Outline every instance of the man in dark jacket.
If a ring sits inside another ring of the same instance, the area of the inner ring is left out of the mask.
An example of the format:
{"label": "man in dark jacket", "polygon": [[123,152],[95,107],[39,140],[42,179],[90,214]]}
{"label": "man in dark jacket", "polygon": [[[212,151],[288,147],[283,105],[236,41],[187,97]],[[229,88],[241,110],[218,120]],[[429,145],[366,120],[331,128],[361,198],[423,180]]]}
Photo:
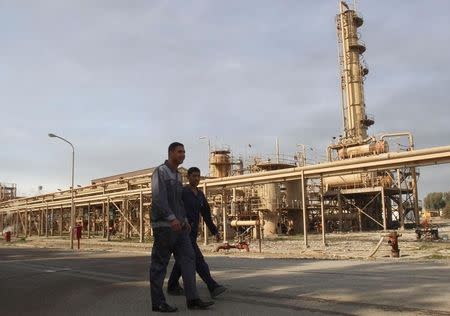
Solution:
{"label": "man in dark jacket", "polygon": [[185,293],[188,309],[205,309],[214,302],[205,302],[199,299],[195,277],[195,255],[189,235],[190,229],[186,216],[186,212],[182,200],[182,185],[181,176],[178,171],[178,166],[184,161],[185,155],[184,146],[180,143],[172,143],[168,150],[168,159],[165,163],[154,170],[152,177],[152,203],[151,216],[154,239],[151,256],[150,277],[150,283],[152,306],[152,311],[165,312],[174,312],[178,309],[167,304],[162,290],[167,268],[172,252],[178,262],[186,289]]}
{"label": "man in dark jacket", "polygon": [[[212,299],[224,292],[226,288],[218,284],[211,276],[209,267],[205,260],[203,255],[197,244],[197,239],[200,214],[211,232],[215,236],[218,241],[220,238],[220,234],[216,226],[212,220],[210,207],[203,192],[197,189],[200,179],[200,170],[196,167],[191,167],[188,171],[188,176],[189,184],[183,188],[182,198],[185,206],[188,223],[191,227],[190,238],[195,253],[195,257],[196,270],[201,278],[206,284],[210,292]],[[168,293],[172,295],[183,295],[183,289],[179,284],[179,279],[182,274],[180,262],[177,259],[168,282]]]}

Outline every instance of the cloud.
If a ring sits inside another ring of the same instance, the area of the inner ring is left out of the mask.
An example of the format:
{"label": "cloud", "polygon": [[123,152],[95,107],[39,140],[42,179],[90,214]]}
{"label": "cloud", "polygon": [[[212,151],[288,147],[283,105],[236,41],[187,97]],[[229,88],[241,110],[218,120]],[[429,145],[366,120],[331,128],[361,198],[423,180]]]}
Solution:
{"label": "cloud", "polygon": [[[13,2],[4,5],[0,14],[2,50],[0,61],[0,138],[3,149],[0,153],[0,181],[17,182],[22,192],[33,192],[39,184],[52,190],[69,184],[70,147],[47,137],[47,132],[54,132],[73,141],[77,149],[76,171],[77,183],[86,184],[93,178],[156,165],[164,161],[167,145],[175,139],[184,142],[188,150],[186,165],[199,165],[206,172],[207,144],[198,137],[207,135],[214,144],[229,144],[236,154],[275,153],[275,138],[280,138],[282,151],[293,155],[299,142],[323,152],[333,136],[340,135],[341,116],[334,16],[337,12],[336,2],[264,1],[237,1],[215,2],[199,1],[139,1],[125,4],[119,1],[79,2],[75,1],[27,3]],[[445,15],[450,5],[442,0],[430,6],[422,1],[404,1],[394,7],[386,0],[374,2],[359,2],[365,21],[360,33],[368,48],[365,56],[371,71],[366,81],[367,112],[375,114],[376,124],[369,132],[412,130],[419,147],[445,145],[450,137],[450,129],[447,124],[449,91],[448,84],[450,45],[445,39],[449,37],[450,23]],[[421,179],[421,192],[448,187],[448,179],[423,172]]]}

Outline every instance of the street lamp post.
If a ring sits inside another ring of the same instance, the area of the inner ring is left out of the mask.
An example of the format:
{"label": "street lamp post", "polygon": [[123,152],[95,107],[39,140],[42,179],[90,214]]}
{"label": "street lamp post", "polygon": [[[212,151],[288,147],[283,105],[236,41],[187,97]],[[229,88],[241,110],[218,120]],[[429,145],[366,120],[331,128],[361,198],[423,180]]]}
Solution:
{"label": "street lamp post", "polygon": [[74,219],[75,221],[74,215],[75,215],[74,194],[74,172],[75,154],[75,150],[73,144],[67,140],[61,137],[51,133],[47,135],[52,138],[57,138],[67,143],[71,146],[72,150],[72,164],[71,185],[71,204],[70,225],[70,233],[69,231],[70,238],[70,248],[73,249],[74,240],[73,239],[73,229],[75,226]]}
{"label": "street lamp post", "polygon": [[208,171],[208,176],[209,174],[209,161],[211,153],[211,143],[210,138],[205,136],[202,136],[198,139],[202,140],[207,139],[208,141],[208,157],[207,161]]}
{"label": "street lamp post", "polygon": [[[201,140],[207,139],[208,141],[208,158],[207,162],[208,172],[208,177],[210,174],[210,161],[211,149],[211,145],[210,138],[205,136],[202,136],[198,138]],[[207,245],[208,241],[208,233],[206,223],[203,219],[203,229],[204,241],[204,245]],[[203,188],[203,192],[205,195],[206,197],[207,193],[206,190],[206,186],[204,183]]]}

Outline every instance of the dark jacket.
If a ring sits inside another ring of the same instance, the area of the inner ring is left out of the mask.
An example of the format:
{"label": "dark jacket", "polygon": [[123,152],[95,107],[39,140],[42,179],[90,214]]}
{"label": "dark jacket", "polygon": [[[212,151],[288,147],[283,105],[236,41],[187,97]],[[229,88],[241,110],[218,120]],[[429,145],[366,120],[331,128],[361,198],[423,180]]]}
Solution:
{"label": "dark jacket", "polygon": [[198,228],[199,224],[200,216],[201,215],[207,226],[212,234],[215,235],[219,232],[216,226],[213,222],[211,216],[211,212],[209,204],[203,192],[199,190],[196,195],[191,189],[190,186],[185,186],[183,189],[182,198],[186,212],[186,216],[188,221],[191,226],[191,238],[196,239],[198,234]]}

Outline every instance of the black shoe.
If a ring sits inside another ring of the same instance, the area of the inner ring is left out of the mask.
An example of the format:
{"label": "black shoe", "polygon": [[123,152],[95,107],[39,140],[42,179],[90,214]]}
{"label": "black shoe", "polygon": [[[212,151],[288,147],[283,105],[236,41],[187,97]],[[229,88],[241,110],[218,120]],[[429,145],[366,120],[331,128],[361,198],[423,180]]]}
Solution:
{"label": "black shoe", "polygon": [[214,288],[214,289],[210,291],[211,298],[214,298],[225,292],[227,289],[227,288],[221,285],[219,285]]}
{"label": "black shoe", "polygon": [[194,299],[196,300],[191,300],[187,301],[187,308],[189,309],[193,309],[202,310],[206,309],[210,306],[214,304],[214,302],[207,302],[203,301],[200,299]]}
{"label": "black shoe", "polygon": [[172,313],[177,311],[178,309],[175,307],[173,307],[164,302],[158,306],[152,306],[152,311],[164,313]]}
{"label": "black shoe", "polygon": [[168,294],[174,296],[184,296],[184,289],[180,286],[179,286],[172,288],[168,288],[167,291]]}

